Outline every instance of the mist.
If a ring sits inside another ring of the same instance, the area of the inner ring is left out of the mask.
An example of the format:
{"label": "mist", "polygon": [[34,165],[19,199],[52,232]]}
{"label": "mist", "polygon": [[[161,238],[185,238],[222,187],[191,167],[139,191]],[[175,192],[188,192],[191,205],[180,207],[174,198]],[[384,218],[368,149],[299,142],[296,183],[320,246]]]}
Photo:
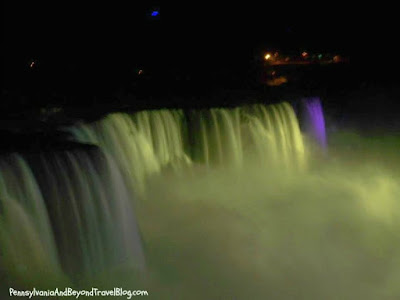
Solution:
{"label": "mist", "polygon": [[140,203],[138,213],[149,263],[149,290],[156,291],[155,298],[212,299],[394,299],[400,296],[398,282],[400,278],[399,230],[400,186],[398,165],[400,157],[397,152],[400,139],[396,137],[363,137],[353,132],[339,132],[331,136],[329,154],[325,155],[314,147],[314,153],[309,153],[309,163],[306,170],[296,172],[249,163],[239,172],[221,168],[211,170],[196,166],[182,173],[167,172],[151,179],[146,200]]}

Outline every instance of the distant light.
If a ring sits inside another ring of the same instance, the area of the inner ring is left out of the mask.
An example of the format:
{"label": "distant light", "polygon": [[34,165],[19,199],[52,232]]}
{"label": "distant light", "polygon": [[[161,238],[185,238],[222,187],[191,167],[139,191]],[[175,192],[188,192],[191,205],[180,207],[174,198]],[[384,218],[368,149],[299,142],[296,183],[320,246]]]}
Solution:
{"label": "distant light", "polygon": [[140,75],[144,72],[143,71],[141,68],[138,72],[138,75]]}
{"label": "distant light", "polygon": [[283,76],[279,76],[281,77],[277,77],[270,80],[267,80],[266,83],[268,86],[279,86],[288,82],[287,78]]}
{"label": "distant light", "polygon": [[324,55],[320,54],[318,56],[319,59],[322,59],[322,56]]}
{"label": "distant light", "polygon": [[152,10],[151,16],[154,17],[158,16],[159,15],[159,11],[155,10],[153,12]]}
{"label": "distant light", "polygon": [[264,60],[269,60],[271,58],[271,54],[269,53],[267,53],[264,58],[266,59]]}
{"label": "distant light", "polygon": [[304,53],[303,51],[301,55],[303,56],[301,57],[305,57],[304,58],[308,56],[308,54],[305,50]]}
{"label": "distant light", "polygon": [[32,68],[36,68],[38,65],[38,61],[34,59],[31,59],[29,62],[29,68],[34,69]]}

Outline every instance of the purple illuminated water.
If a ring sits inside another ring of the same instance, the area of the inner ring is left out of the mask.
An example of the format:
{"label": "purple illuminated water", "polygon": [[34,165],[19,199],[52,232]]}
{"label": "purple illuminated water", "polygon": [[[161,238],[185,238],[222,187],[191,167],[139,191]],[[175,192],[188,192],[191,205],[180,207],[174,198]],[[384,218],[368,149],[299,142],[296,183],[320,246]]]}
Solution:
{"label": "purple illuminated water", "polygon": [[306,116],[308,131],[323,149],[326,149],[327,145],[325,122],[321,101],[319,97],[314,97],[312,98],[308,98],[304,100]]}

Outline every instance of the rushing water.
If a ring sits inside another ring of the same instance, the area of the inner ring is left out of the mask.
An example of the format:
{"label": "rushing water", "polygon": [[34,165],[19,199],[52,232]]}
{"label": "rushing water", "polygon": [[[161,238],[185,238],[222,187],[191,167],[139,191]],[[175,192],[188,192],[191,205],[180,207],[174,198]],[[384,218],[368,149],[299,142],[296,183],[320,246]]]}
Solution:
{"label": "rushing water", "polygon": [[54,234],[51,227],[48,212],[42,194],[29,166],[23,158],[18,155],[11,155],[0,160],[0,200],[1,210],[0,237],[3,263],[10,276],[20,280],[24,280],[28,279],[37,272],[42,273],[44,277],[56,276],[60,276],[61,268],[59,261],[54,238]]}
{"label": "rushing water", "polygon": [[303,100],[305,108],[305,115],[306,115],[305,119],[307,131],[308,131],[321,147],[322,149],[327,150],[327,139],[326,134],[325,121],[322,107],[321,102],[319,98],[309,98]]}
{"label": "rushing water", "polygon": [[10,275],[17,280],[37,280],[38,274],[42,274],[46,278],[63,277],[67,275],[74,280],[93,277],[103,272],[121,268],[130,268],[145,269],[144,255],[132,203],[132,194],[125,186],[120,172],[112,158],[95,149],[63,152],[44,153],[31,159],[31,167],[25,158],[16,154],[0,159],[0,202],[2,209],[0,236],[3,258]]}
{"label": "rushing water", "polygon": [[76,139],[81,142],[99,145],[115,158],[133,187],[142,192],[145,188],[145,182],[150,175],[159,173],[164,167],[171,167],[175,169],[195,163],[204,165],[208,167],[220,167],[240,168],[250,158],[268,166],[274,166],[278,165],[292,170],[305,168],[306,156],[302,137],[294,111],[288,103],[267,106],[263,105],[255,105],[231,109],[214,108],[205,110],[184,112],[180,110],[170,110],[144,111],[132,114],[120,113],[111,114],[102,120],[91,124],[86,124],[70,129]]}
{"label": "rushing water", "polygon": [[[318,156],[307,146],[305,134],[316,141],[324,153],[327,145],[322,106],[317,98],[305,100],[306,132],[301,132],[294,110],[288,103],[269,105],[252,105],[228,109],[218,108],[188,111],[178,110],[159,110],[111,114],[96,122],[79,124],[67,129],[74,140],[87,144],[70,150],[25,154],[8,154],[0,158],[0,269],[8,284],[24,288],[73,286],[79,288],[97,285],[100,276],[102,284],[111,287],[122,285],[129,289],[147,289],[156,299],[396,299],[400,294],[398,287],[400,256],[396,254],[400,243],[398,236],[400,187],[398,170],[393,167],[399,161],[397,139],[390,140],[382,146],[368,143],[368,151],[364,151],[364,142],[353,135],[332,139],[333,144],[341,145],[342,152],[329,151],[329,155]],[[383,156],[389,160],[389,169],[378,163]],[[135,274],[147,275],[139,278]]]}
{"label": "rushing water", "polygon": [[267,106],[260,105],[231,109],[216,108],[207,110],[184,112],[180,110],[143,111],[131,114],[116,113],[92,124],[84,124],[70,129],[77,141],[100,146],[105,155],[99,149],[47,152],[30,158],[30,162],[21,155],[13,154],[0,159],[0,198],[2,210],[1,237],[4,260],[16,278],[25,278],[45,266],[47,274],[68,275],[71,279],[90,277],[107,270],[123,267],[144,268],[144,255],[134,214],[135,194],[143,195],[146,180],[166,168],[177,170],[195,163],[211,167],[241,168],[250,155],[264,164],[278,164],[293,169],[303,168],[305,161],[304,146],[295,114],[288,103]]}

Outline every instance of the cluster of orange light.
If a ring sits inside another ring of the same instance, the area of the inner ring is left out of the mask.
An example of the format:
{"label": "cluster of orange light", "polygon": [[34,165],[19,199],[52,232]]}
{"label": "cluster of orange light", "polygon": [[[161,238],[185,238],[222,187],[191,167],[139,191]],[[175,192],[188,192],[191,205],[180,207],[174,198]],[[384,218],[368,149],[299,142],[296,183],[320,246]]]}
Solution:
{"label": "cluster of orange light", "polygon": [[278,64],[283,62],[287,63],[290,61],[292,61],[296,63],[304,63],[308,62],[308,64],[311,58],[314,62],[314,60],[319,59],[317,60],[323,63],[329,63],[331,62],[336,63],[349,61],[339,55],[336,55],[332,56],[328,54],[321,54],[315,55],[317,54],[310,55],[310,53],[306,51],[304,51],[300,53],[300,57],[281,56],[278,52],[273,52],[275,53],[269,52],[265,53],[264,58],[264,59],[272,64]]}
{"label": "cluster of orange light", "polygon": [[264,57],[266,61],[267,60],[270,60],[274,58],[278,57],[279,53],[277,52],[273,53],[275,54],[267,53],[266,53]]}
{"label": "cluster of orange light", "polygon": [[[266,53],[264,57],[266,61],[267,60],[273,60],[271,59],[276,58],[280,55],[278,54],[280,53],[276,52],[273,54],[272,54],[268,52],[269,53]],[[304,51],[301,54],[301,56],[304,58],[308,57],[308,52]],[[288,61],[289,59],[289,57],[285,57],[287,58],[284,60]]]}

